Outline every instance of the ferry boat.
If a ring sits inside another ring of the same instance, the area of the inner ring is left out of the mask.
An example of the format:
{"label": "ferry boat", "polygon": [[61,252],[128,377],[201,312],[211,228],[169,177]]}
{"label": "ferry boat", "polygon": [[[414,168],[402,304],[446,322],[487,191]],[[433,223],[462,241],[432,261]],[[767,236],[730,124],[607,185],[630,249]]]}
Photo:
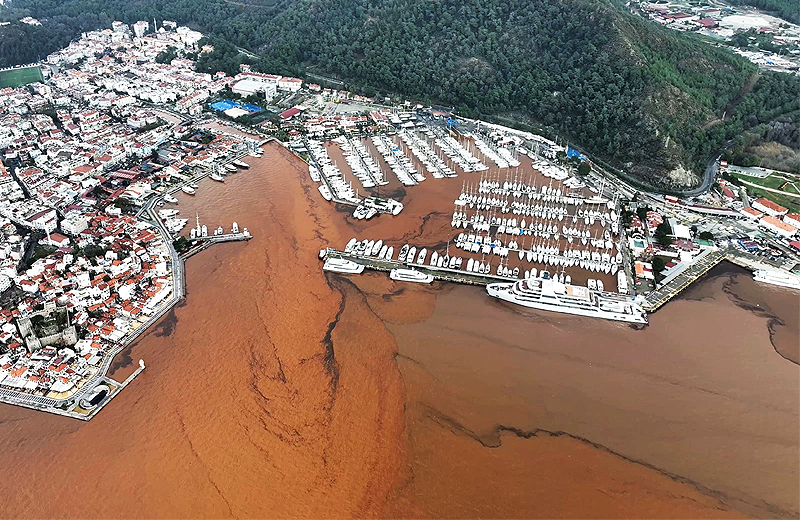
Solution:
{"label": "ferry boat", "polygon": [[530,278],[511,283],[497,283],[487,285],[487,293],[491,296],[516,304],[536,309],[631,323],[647,324],[646,314],[638,304],[628,299],[616,297],[608,294],[601,295],[585,287],[565,284],[552,279],[547,271],[543,271],[540,278]]}
{"label": "ferry boat", "polygon": [[393,280],[429,284],[434,280],[434,276],[412,269],[392,269],[389,276]]}
{"label": "ferry boat", "polygon": [[188,186],[183,186],[181,189],[183,192],[189,195],[195,195],[196,191],[192,187]]}
{"label": "ferry boat", "polygon": [[174,217],[179,214],[179,210],[177,209],[159,209],[158,212],[159,217],[163,219],[170,218]]}
{"label": "ferry boat", "polygon": [[235,160],[231,163],[236,167],[242,169],[249,169],[250,165],[240,160]]}
{"label": "ferry boat", "polygon": [[214,173],[210,175],[210,177],[211,179],[218,182],[225,182],[225,179],[221,175]]}
{"label": "ferry boat", "polygon": [[349,260],[337,258],[328,258],[323,265],[323,270],[334,272],[349,274],[361,274],[364,270],[364,265]]}
{"label": "ferry boat", "polygon": [[779,270],[774,270],[763,269],[754,271],[754,280],[764,283],[788,288],[795,289],[800,289],[800,278],[787,272]]}

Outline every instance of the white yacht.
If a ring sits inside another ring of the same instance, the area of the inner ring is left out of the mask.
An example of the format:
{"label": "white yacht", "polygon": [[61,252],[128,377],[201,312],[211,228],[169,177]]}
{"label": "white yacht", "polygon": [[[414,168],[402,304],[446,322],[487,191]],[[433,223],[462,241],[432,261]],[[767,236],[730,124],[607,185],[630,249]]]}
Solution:
{"label": "white yacht", "polygon": [[516,304],[536,309],[634,323],[647,324],[646,314],[638,304],[629,299],[608,294],[602,295],[583,286],[568,285],[552,279],[547,271],[543,271],[540,278],[530,278],[511,283],[497,283],[487,285],[487,293],[491,296]]}
{"label": "white yacht", "polygon": [[784,287],[795,289],[800,289],[800,278],[788,272],[780,270],[774,270],[762,269],[754,272],[754,279],[759,282]]}
{"label": "white yacht", "polygon": [[159,211],[158,209],[158,214],[162,219],[169,218],[173,217],[179,214],[179,210],[177,209],[160,209]]}
{"label": "white yacht", "polygon": [[364,266],[350,260],[335,258],[328,258],[323,265],[323,270],[349,274],[361,274],[364,270]]}
{"label": "white yacht", "polygon": [[393,280],[420,283],[430,283],[434,280],[434,276],[412,269],[392,269],[389,276]]}
{"label": "white yacht", "polygon": [[216,173],[212,173],[210,176],[211,179],[218,182],[225,182],[225,178],[220,175]]}
{"label": "white yacht", "polygon": [[189,195],[195,195],[196,191],[192,187],[188,186],[183,186],[181,189],[183,192]]}
{"label": "white yacht", "polygon": [[313,165],[309,165],[309,171],[312,181],[316,182],[320,182],[321,178],[319,170]]}
{"label": "white yacht", "polygon": [[318,187],[319,192],[325,200],[330,201],[332,200],[332,195],[329,188],[325,185],[323,184]]}

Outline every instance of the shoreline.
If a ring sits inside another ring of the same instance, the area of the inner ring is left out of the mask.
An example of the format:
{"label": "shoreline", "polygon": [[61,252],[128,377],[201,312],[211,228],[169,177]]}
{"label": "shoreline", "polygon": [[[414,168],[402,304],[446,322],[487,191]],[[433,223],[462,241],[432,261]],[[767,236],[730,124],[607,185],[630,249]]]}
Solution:
{"label": "shoreline", "polygon": [[[86,421],[94,417],[137,376],[145,369],[143,360],[139,360],[139,368],[122,383],[112,380],[110,374],[116,358],[129,348],[167,313],[184,300],[186,295],[185,262],[189,257],[221,241],[211,239],[190,251],[188,256],[178,254],[173,247],[173,238],[154,208],[164,197],[179,192],[183,186],[203,180],[211,174],[210,169],[199,171],[191,177],[148,199],[135,214],[136,218],[149,223],[159,232],[171,256],[171,276],[173,284],[173,290],[168,301],[164,302],[149,319],[119,341],[115,347],[104,357],[100,368],[87,380],[82,382],[72,395],[61,398],[54,398],[6,389],[0,389],[0,403],[12,405]],[[84,395],[105,382],[109,382],[114,388],[96,405],[84,412],[74,410],[81,409],[80,402]],[[243,152],[230,159],[226,159],[223,164],[229,164],[244,157]],[[276,139],[270,138],[258,143],[259,148]]]}

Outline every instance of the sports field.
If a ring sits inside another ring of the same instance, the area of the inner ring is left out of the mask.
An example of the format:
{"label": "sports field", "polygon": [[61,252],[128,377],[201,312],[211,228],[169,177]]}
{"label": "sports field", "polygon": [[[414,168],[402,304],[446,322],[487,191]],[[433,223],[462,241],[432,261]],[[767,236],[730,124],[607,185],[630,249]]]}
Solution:
{"label": "sports field", "polygon": [[37,82],[44,81],[40,67],[36,66],[34,67],[30,67],[0,71],[0,88],[15,87]]}

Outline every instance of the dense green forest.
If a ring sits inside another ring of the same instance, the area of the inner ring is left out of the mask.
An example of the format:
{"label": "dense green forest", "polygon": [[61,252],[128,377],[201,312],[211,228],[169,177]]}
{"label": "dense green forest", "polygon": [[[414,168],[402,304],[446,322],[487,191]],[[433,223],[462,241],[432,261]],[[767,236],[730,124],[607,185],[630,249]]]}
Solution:
{"label": "dense green forest", "polygon": [[454,106],[460,114],[524,123],[551,135],[570,139],[592,154],[649,184],[666,188],[680,188],[696,183],[706,161],[723,143],[750,128],[798,110],[798,78],[774,74],[761,75],[751,92],[738,94],[755,79],[756,67],[734,54],[684,34],[670,31],[627,13],[607,0],[575,0],[569,4],[553,0],[292,0],[229,2],[221,0],[13,0],[0,14],[12,21],[29,14],[58,29],[41,33],[27,27],[9,26],[22,31],[5,42],[0,34],[0,62],[30,61],[30,52],[45,54],[65,44],[71,36],[88,27],[107,27],[114,18],[130,23],[140,19],[173,19],[212,34],[220,51],[203,58],[202,69],[232,72],[244,58],[232,45],[243,47],[264,57],[255,65],[262,70],[302,76],[309,72],[335,76],[369,95],[397,93],[409,98]]}

